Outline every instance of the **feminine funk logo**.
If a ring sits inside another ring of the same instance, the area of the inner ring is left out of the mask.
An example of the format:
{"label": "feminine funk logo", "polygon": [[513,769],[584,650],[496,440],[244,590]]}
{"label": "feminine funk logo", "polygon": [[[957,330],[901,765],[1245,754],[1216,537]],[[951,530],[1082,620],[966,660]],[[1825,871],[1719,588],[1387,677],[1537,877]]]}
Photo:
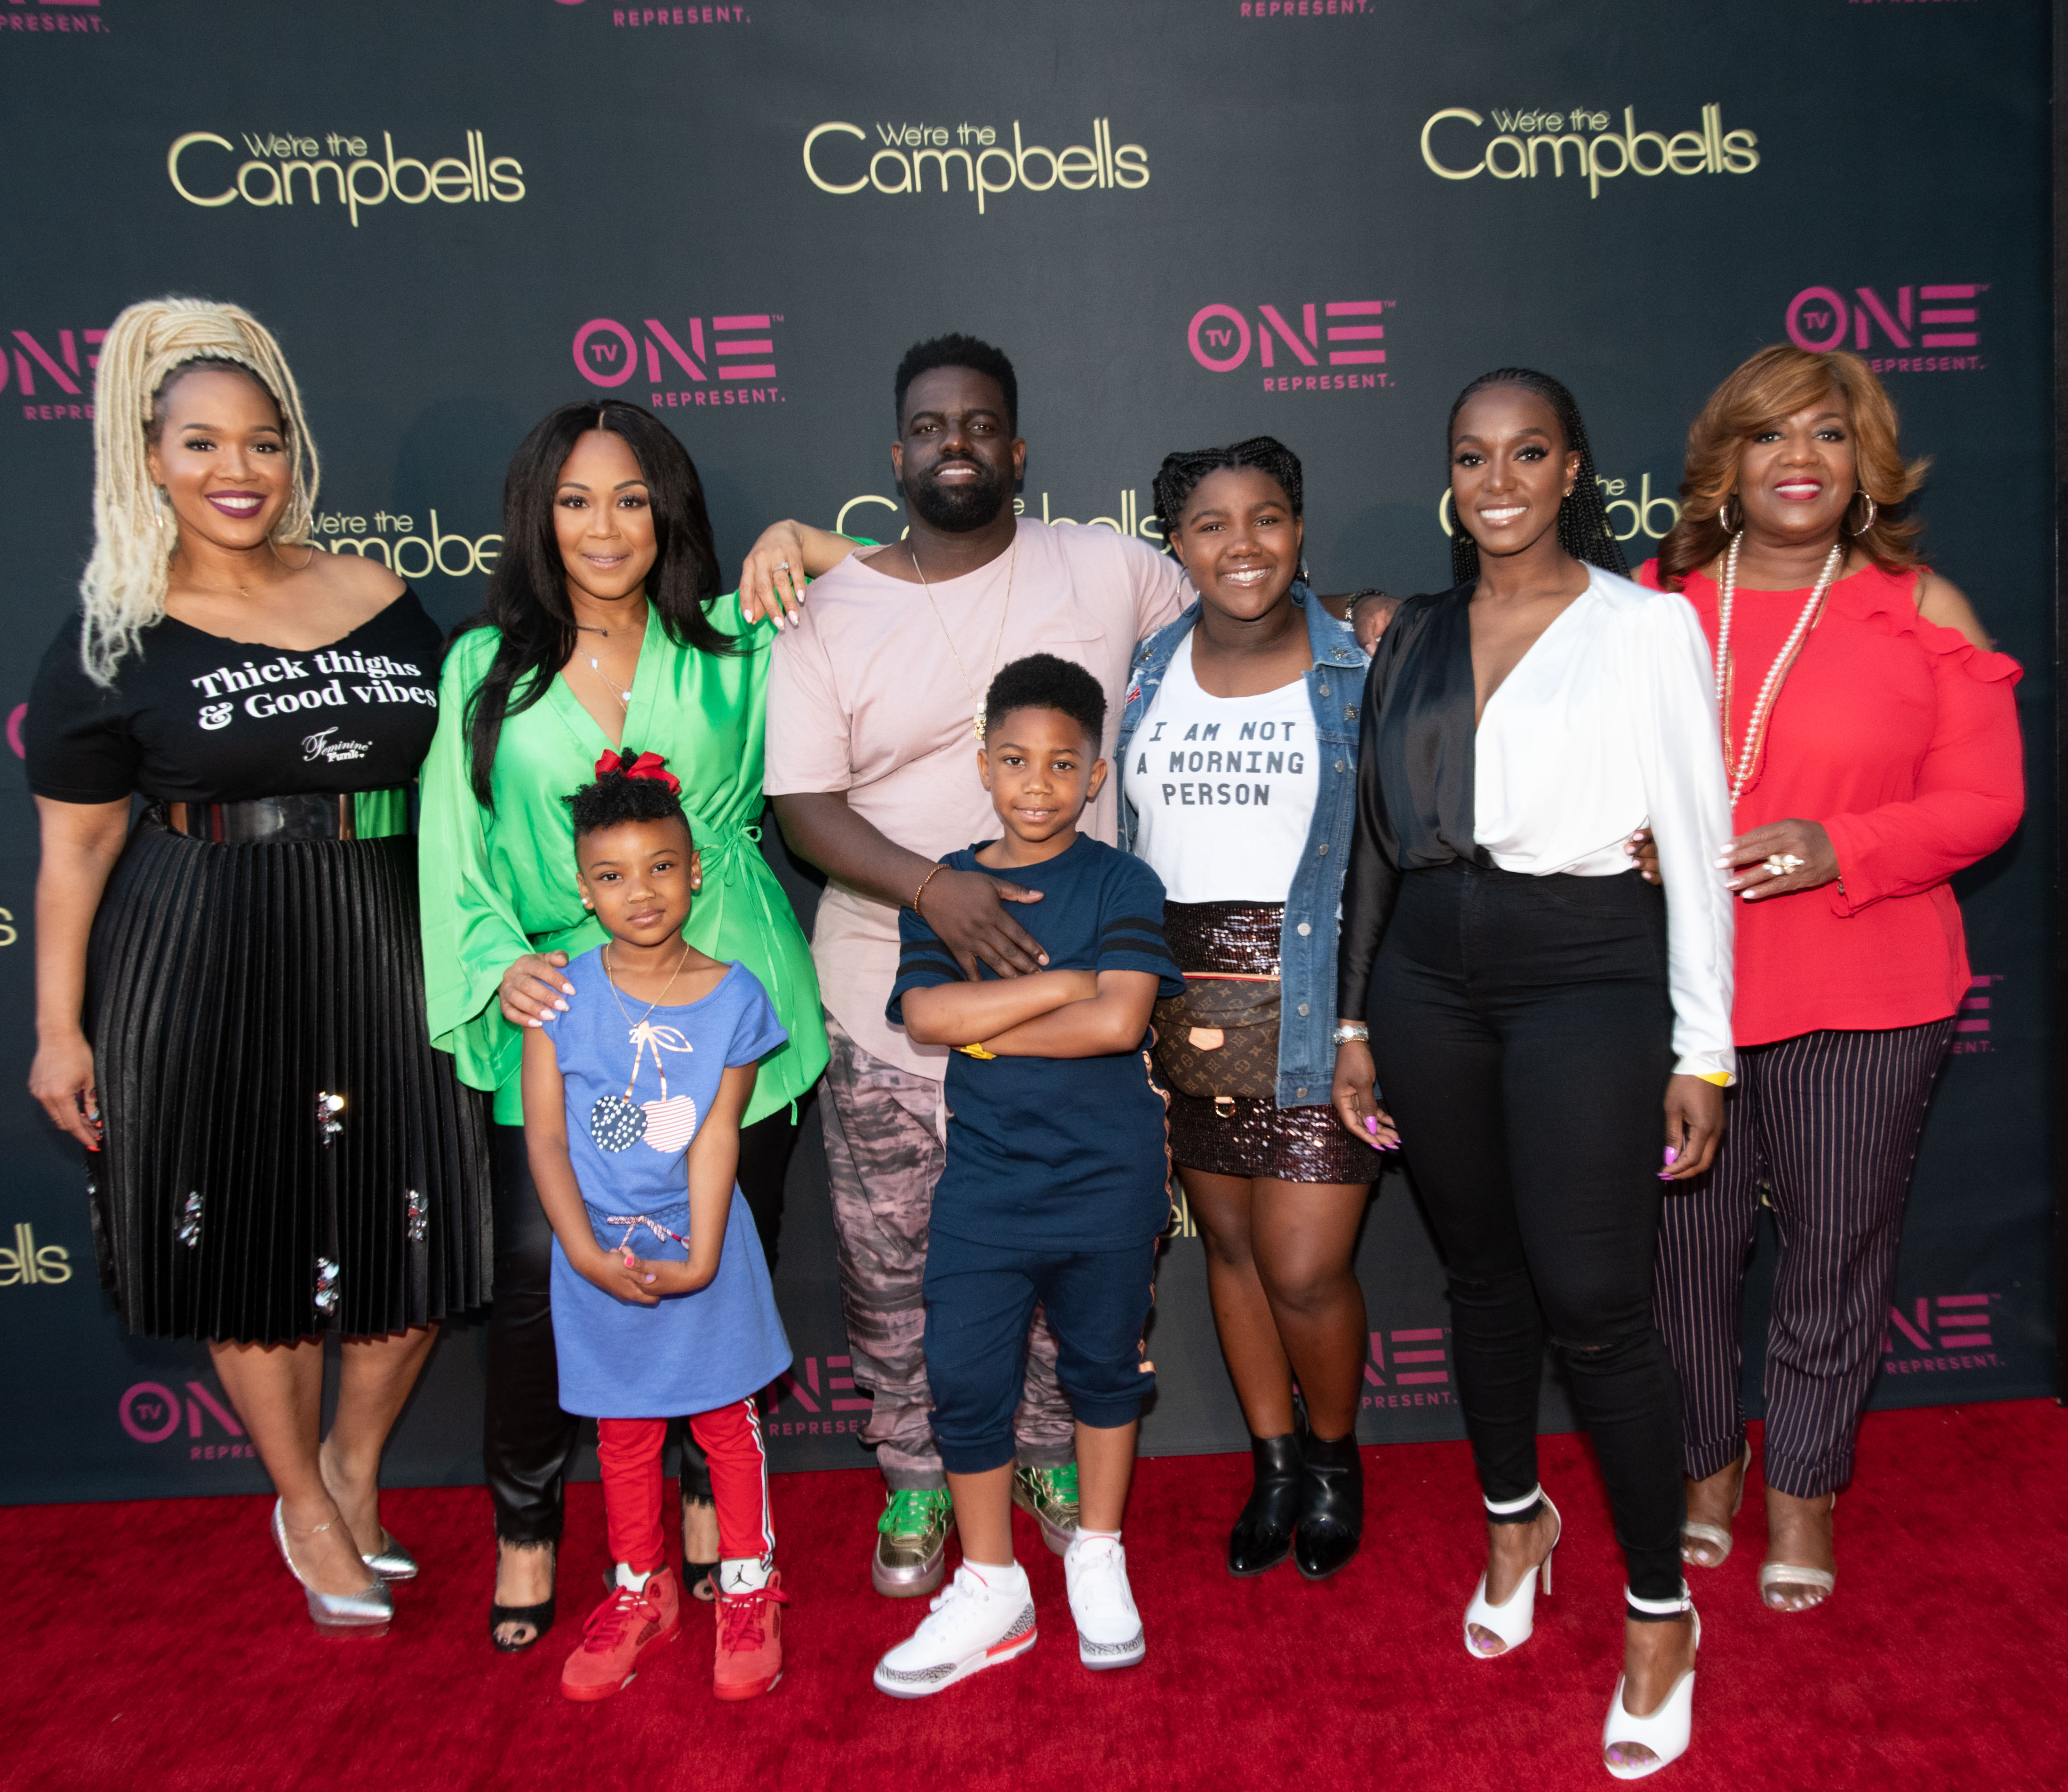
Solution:
{"label": "feminine funk logo", "polygon": [[610,317],[593,317],[575,331],[571,349],[576,368],[588,384],[607,389],[625,386],[643,369],[653,408],[781,402],[772,331],[784,321],[782,313],[693,315],[682,324],[670,325],[657,317],[643,318],[637,331]]}
{"label": "feminine funk logo", "polygon": [[[1207,304],[1195,313],[1187,327],[1187,344],[1195,362],[1212,373],[1234,372],[1249,362],[1253,351],[1265,375],[1262,385],[1266,392],[1374,389],[1390,384],[1383,315],[1396,307],[1396,300],[1365,299],[1340,301],[1305,302],[1281,309],[1274,303],[1256,305],[1254,325],[1247,312],[1224,302]],[[1280,366],[1306,372],[1273,372]]]}

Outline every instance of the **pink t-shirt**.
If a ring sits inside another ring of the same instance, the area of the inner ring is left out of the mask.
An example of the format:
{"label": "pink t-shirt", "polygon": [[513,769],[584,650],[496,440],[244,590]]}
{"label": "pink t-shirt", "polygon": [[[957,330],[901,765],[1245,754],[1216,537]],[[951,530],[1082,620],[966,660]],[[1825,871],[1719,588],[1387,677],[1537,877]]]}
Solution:
{"label": "pink t-shirt", "polygon": [[[1082,664],[1100,680],[1109,704],[1104,752],[1110,758],[1134,644],[1180,614],[1190,591],[1175,561],[1102,525],[1048,524],[1022,517],[1013,549],[972,573],[923,588],[873,570],[858,553],[809,587],[800,624],[777,637],[769,677],[765,790],[770,796],[845,791],[853,810],[896,843],[932,859],[998,835],[999,823],[978,774],[973,717],[998,667],[1030,653],[1046,652]],[[820,899],[812,947],[825,1008],[864,1050],[935,1080],[945,1075],[946,1047],[916,1045],[884,1017],[898,960],[898,910],[832,880]],[[1117,779],[1111,777],[1080,825],[1101,842],[1115,841]]]}

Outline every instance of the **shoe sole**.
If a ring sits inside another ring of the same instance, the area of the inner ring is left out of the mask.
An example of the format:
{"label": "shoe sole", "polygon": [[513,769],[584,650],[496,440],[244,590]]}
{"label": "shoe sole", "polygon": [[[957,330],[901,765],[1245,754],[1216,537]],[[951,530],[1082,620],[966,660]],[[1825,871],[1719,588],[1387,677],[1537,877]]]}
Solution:
{"label": "shoe sole", "polygon": [[[1097,1672],[1126,1668],[1139,1664],[1146,1657],[1146,1637],[1139,1631],[1130,1644],[1124,1645],[1091,1645],[1080,1636],[1080,1657],[1081,1664],[1088,1669]],[[1103,1652],[1097,1660],[1086,1651],[1095,1647]],[[1111,1652],[1116,1648],[1125,1650],[1125,1653]]]}
{"label": "shoe sole", "polygon": [[1074,1539],[1074,1530],[1065,1530],[1056,1526],[1024,1495],[1016,1480],[1012,1490],[1012,1503],[1035,1519],[1040,1529],[1044,1543],[1052,1553],[1059,1556],[1064,1555]]}
{"label": "shoe sole", "polygon": [[1009,1640],[963,1662],[943,1678],[926,1687],[885,1684],[880,1677],[872,1677],[878,1691],[894,1698],[912,1700],[933,1696],[974,1675],[1016,1659],[1033,1646],[1038,1637],[1038,1628],[1028,1631],[1024,1636]]}
{"label": "shoe sole", "polygon": [[563,1697],[574,1702],[597,1702],[614,1696],[630,1685],[637,1675],[637,1661],[644,1658],[647,1652],[676,1639],[681,1633],[680,1619],[674,1627],[657,1636],[646,1644],[635,1658],[635,1666],[621,1681],[614,1684],[572,1687],[563,1679],[559,1688]]}
{"label": "shoe sole", "polygon": [[714,1684],[714,1696],[720,1701],[743,1701],[763,1695],[773,1690],[783,1678],[783,1672],[780,1668],[774,1676],[765,1682],[729,1686]]}

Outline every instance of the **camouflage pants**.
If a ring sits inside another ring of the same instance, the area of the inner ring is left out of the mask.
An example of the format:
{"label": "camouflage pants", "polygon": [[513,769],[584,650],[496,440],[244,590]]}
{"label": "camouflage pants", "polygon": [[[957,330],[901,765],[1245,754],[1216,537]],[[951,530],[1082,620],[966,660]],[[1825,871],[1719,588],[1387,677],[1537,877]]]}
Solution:
{"label": "camouflage pants", "polygon": [[[932,1404],[922,1355],[924,1274],[932,1200],[946,1158],[937,1123],[942,1085],[878,1059],[858,1046],[828,1013],[825,1017],[832,1055],[820,1104],[837,1241],[842,1307],[857,1385],[870,1390],[873,1407],[861,1441],[877,1449],[878,1465],[892,1488],[942,1487],[946,1481],[928,1417]],[[1074,1450],[1073,1415],[1056,1380],[1056,1345],[1043,1314],[1037,1309],[1029,1335],[1024,1391],[1014,1420],[1020,1462],[1049,1467],[1070,1461]]]}

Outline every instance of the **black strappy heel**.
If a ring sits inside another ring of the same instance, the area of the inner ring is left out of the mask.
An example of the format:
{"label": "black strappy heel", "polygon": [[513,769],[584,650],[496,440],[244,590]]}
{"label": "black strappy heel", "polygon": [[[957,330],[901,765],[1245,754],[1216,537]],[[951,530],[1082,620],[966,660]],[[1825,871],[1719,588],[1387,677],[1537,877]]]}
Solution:
{"label": "black strappy heel", "polygon": [[[507,1606],[492,1601],[489,1621],[489,1636],[492,1645],[499,1652],[520,1653],[535,1646],[552,1628],[556,1609],[556,1593],[541,1603],[524,1606]],[[532,1627],[532,1636],[521,1641],[506,1640],[497,1633],[504,1624],[527,1624]],[[557,1543],[545,1544],[551,1554],[555,1571],[557,1566]],[[538,1546],[515,1544],[513,1547],[535,1547]],[[503,1540],[498,1538],[499,1554]]]}

